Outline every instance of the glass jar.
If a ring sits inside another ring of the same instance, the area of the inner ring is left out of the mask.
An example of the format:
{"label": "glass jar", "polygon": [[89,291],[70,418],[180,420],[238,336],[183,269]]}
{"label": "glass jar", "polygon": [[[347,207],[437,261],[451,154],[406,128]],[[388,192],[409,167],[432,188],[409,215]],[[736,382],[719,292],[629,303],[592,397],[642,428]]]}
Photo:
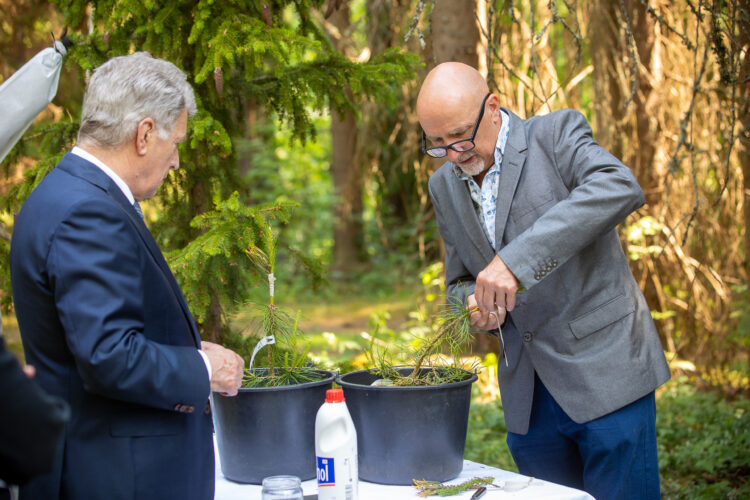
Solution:
{"label": "glass jar", "polygon": [[303,500],[303,492],[300,479],[298,477],[289,475],[279,475],[264,478],[262,482],[262,500]]}

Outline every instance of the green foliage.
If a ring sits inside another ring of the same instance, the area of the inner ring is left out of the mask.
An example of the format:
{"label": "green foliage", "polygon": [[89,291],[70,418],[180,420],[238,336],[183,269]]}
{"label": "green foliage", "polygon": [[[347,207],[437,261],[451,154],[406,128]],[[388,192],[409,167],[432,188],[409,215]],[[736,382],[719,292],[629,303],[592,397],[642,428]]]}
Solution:
{"label": "green foliage", "polygon": [[[279,226],[283,228],[278,245],[285,248],[304,246],[306,256],[319,265],[329,261],[333,238],[334,219],[333,214],[334,196],[331,176],[329,171],[331,148],[329,130],[330,122],[327,116],[314,115],[313,125],[320,131],[314,141],[308,141],[303,147],[299,140],[294,139],[292,132],[275,119],[258,120],[253,126],[253,133],[246,139],[238,139],[234,142],[240,158],[247,158],[250,165],[242,181],[253,188],[250,197],[252,203],[265,203],[294,201],[300,205],[292,218]],[[314,293],[317,299],[323,289],[317,287],[311,290],[309,279],[302,273],[298,272],[299,260],[291,253],[282,251],[277,260],[277,273],[284,278],[285,296]]]}
{"label": "green foliage", "polygon": [[742,399],[731,402],[714,392],[699,392],[684,376],[669,382],[657,401],[657,440],[664,498],[747,498],[750,494],[750,453],[750,400]]}
{"label": "green foliage", "polygon": [[[243,252],[257,243],[258,215],[247,210],[253,199],[252,186],[239,172],[237,144],[247,140],[251,131],[248,119],[251,109],[270,117],[275,115],[290,133],[287,137],[304,141],[316,135],[316,115],[331,108],[356,110],[367,99],[392,102],[402,81],[413,78],[417,57],[395,49],[364,63],[352,62],[335,50],[312,20],[311,10],[322,5],[322,0],[277,0],[264,3],[246,0],[176,0],[171,2],[124,0],[59,0],[57,4],[67,27],[94,26],[88,34],[73,30],[68,34],[75,44],[66,59],[66,70],[77,69],[82,82],[85,74],[111,57],[141,50],[171,61],[186,72],[196,94],[198,113],[189,123],[189,140],[180,147],[181,169],[167,178],[157,197],[144,208],[158,216],[149,226],[162,248],[168,251],[170,262],[200,325],[202,336],[218,341],[229,331],[227,318],[237,305],[246,302],[259,279]],[[17,211],[32,189],[72,144],[76,133],[80,102],[63,104],[69,119],[44,130],[34,126],[5,162],[5,173],[23,157],[39,159],[20,184],[5,196],[0,205],[5,212]],[[316,277],[322,274],[321,256],[299,251],[305,244],[299,239],[286,253]],[[282,214],[287,201],[265,200],[284,225],[290,220]]]}
{"label": "green foliage", "polygon": [[[190,297],[191,310],[198,321],[203,321],[208,313],[212,297],[217,296],[224,298],[224,310],[228,313],[234,312],[237,306],[246,302],[253,286],[266,279],[267,272],[259,270],[259,257],[270,251],[265,236],[271,223],[288,221],[296,204],[287,202],[254,206],[246,206],[239,201],[239,195],[235,192],[227,200],[217,200],[214,210],[197,215],[191,222],[191,227],[199,229],[198,236],[183,248],[166,254],[185,294]],[[304,262],[317,284],[322,280],[322,269]]]}
{"label": "green foliage", "polygon": [[464,458],[510,471],[517,472],[517,468],[506,443],[507,430],[502,405],[499,400],[487,403],[481,403],[477,402],[478,389],[476,386],[472,388],[473,396],[470,409],[466,444]]}
{"label": "green foliage", "polygon": [[730,342],[740,349],[746,350],[750,345],[750,297],[747,284],[733,286],[733,311],[729,317],[737,321],[737,328],[730,334],[729,338]]}
{"label": "green foliage", "polygon": [[[9,269],[9,260],[10,242],[3,238],[0,238],[0,269],[4,270]],[[0,286],[4,290],[12,290],[11,286],[10,273],[6,272],[2,272],[0,275]],[[1,295],[0,298],[4,301],[10,301],[10,294]],[[0,330],[2,330],[1,325]]]}

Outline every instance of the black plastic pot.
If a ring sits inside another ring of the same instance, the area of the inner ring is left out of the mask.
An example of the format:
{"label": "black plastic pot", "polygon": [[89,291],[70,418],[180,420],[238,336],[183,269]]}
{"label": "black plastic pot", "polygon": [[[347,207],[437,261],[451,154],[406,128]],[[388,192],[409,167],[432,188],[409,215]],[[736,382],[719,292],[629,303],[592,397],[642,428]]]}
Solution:
{"label": "black plastic pot", "polygon": [[[395,386],[370,386],[378,377],[365,369],[340,376],[336,380],[343,388],[347,406],[354,422],[357,433],[360,479],[370,482],[392,485],[413,485],[413,479],[441,481],[452,480],[462,471],[472,384],[478,377],[468,371],[466,380],[454,383],[432,386],[399,387]],[[413,368],[405,368],[398,370],[407,375]]]}
{"label": "black plastic pot", "polygon": [[275,387],[241,388],[235,397],[226,397],[216,393],[212,393],[214,423],[222,471],[225,477],[236,482],[260,484],[264,477],[285,474],[297,476],[303,481],[316,477],[314,434],[315,417],[320,407],[324,402],[326,390],[331,388],[335,373],[327,371],[318,371],[325,379],[297,385]]}

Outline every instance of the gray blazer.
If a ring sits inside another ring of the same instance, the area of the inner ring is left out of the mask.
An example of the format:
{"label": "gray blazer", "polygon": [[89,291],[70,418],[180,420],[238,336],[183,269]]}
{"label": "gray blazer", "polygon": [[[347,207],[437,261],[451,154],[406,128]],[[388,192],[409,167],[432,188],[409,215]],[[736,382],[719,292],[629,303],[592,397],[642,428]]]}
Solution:
{"label": "gray blazer", "polygon": [[[615,228],[626,216],[644,204],[644,196],[630,169],[596,143],[585,117],[577,111],[565,110],[525,120],[506,110],[510,116],[510,131],[500,175],[495,234],[497,253],[526,289],[518,293],[516,307],[507,317],[503,330],[508,367],[500,360],[498,373],[507,429],[523,435],[528,431],[534,384],[534,370],[566,413],[577,423],[587,422],[621,408],[647,394],[670,378],[669,370],[648,306],[631,272]],[[485,268],[495,255],[481,228],[465,182],[457,178],[449,161],[430,177],[429,188],[446,251],[446,280],[449,295],[463,300],[473,292],[476,275]]]}

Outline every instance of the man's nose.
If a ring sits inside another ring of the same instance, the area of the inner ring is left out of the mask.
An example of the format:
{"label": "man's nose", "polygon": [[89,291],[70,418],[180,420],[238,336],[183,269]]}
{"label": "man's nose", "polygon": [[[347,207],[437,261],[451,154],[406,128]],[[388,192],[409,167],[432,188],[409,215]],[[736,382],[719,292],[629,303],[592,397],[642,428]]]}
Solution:
{"label": "man's nose", "polygon": [[446,152],[446,156],[448,160],[452,163],[456,163],[458,159],[461,155],[463,153],[460,153],[452,149],[447,149]]}

